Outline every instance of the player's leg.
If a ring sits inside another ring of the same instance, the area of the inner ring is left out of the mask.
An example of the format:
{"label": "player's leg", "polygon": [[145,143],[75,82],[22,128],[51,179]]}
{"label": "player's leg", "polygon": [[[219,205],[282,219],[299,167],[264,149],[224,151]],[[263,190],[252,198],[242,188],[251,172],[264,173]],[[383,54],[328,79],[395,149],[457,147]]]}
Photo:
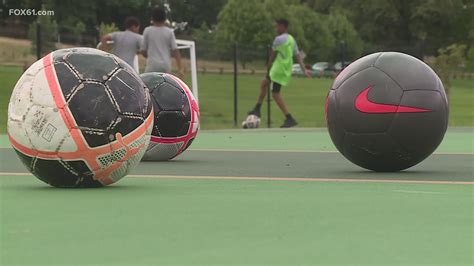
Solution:
{"label": "player's leg", "polygon": [[260,84],[260,92],[257,99],[257,102],[254,108],[247,113],[250,115],[255,115],[259,117],[261,117],[261,108],[263,101],[265,98],[267,94],[268,88],[270,82],[268,78],[266,77],[264,78],[263,78]]}
{"label": "player's leg", "polygon": [[272,81],[272,96],[275,101],[285,116],[286,118],[284,124],[280,127],[285,128],[287,128],[292,127],[297,125],[297,121],[293,118],[289,112],[286,104],[281,96],[280,92],[281,88],[281,84],[276,83]]}

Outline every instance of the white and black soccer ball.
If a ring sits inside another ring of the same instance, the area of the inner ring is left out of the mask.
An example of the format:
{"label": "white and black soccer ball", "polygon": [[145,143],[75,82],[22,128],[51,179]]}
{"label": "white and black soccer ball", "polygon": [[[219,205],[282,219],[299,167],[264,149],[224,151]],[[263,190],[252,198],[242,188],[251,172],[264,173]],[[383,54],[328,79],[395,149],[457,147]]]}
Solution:
{"label": "white and black soccer ball", "polygon": [[41,180],[55,187],[96,187],[111,184],[122,178],[139,162],[145,151],[149,141],[153,122],[152,104],[148,91],[141,80],[125,62],[113,55],[99,50],[88,48],[73,48],[54,51],[33,64],[21,77],[13,90],[8,109],[8,136],[14,149],[28,170]]}
{"label": "white and black soccer ball", "polygon": [[200,117],[198,104],[191,91],[183,81],[171,74],[154,72],[140,74],[140,76],[149,89],[153,104],[154,110],[154,124],[150,144],[142,160],[157,161],[163,161],[173,159],[187,149],[196,137],[199,129],[199,125]]}
{"label": "white and black soccer ball", "polygon": [[260,124],[260,120],[261,121],[259,117],[255,115],[248,115],[245,121],[242,122],[242,127],[245,129],[249,129],[258,128]]}

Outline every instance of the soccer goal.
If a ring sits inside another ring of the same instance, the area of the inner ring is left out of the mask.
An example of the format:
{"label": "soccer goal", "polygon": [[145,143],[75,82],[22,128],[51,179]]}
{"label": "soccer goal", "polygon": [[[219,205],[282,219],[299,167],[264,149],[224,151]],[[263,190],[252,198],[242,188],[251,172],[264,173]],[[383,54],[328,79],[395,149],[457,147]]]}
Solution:
{"label": "soccer goal", "polygon": [[[189,49],[190,66],[191,78],[191,89],[194,96],[197,102],[199,102],[198,95],[197,69],[196,54],[195,43],[194,41],[184,40],[177,39],[176,41],[179,50],[185,50]],[[138,56],[135,56],[132,68],[138,73],[140,73],[139,68]],[[113,46],[113,41],[108,41],[107,44]],[[99,41],[96,48],[100,47],[101,43]]]}

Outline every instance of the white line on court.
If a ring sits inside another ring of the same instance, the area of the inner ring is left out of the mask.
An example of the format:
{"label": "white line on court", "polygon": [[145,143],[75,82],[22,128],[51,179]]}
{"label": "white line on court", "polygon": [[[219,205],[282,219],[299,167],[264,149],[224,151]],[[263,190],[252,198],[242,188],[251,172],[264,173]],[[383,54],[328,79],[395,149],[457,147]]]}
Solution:
{"label": "white line on court", "polygon": [[393,190],[393,192],[403,193],[418,194],[449,194],[445,192],[428,191],[409,190]]}
{"label": "white line on court", "polygon": [[[339,178],[320,178],[298,177],[276,177],[254,176],[198,176],[176,175],[150,175],[132,174],[127,177],[130,178],[162,179],[173,179],[196,180],[228,180],[265,181],[285,181],[308,182],[327,182],[350,183],[387,183],[410,184],[443,184],[474,185],[474,181],[447,181],[425,180],[406,180],[384,179],[361,179]],[[25,172],[19,173],[11,172],[0,172],[0,176],[28,176],[32,174]]]}
{"label": "white line on court", "polygon": [[[197,148],[195,149],[192,148],[187,150],[189,151],[214,152],[254,152],[277,153],[332,153],[339,153],[338,151],[330,150],[331,151],[313,150],[289,150],[267,149],[203,149]],[[436,152],[432,154],[435,155],[474,155],[474,153],[470,152]],[[0,151],[2,149],[7,149],[9,150],[13,148],[8,147],[0,147]]]}
{"label": "white line on court", "polygon": [[192,149],[191,147],[190,151],[194,151],[213,152],[249,152],[253,153],[254,152],[266,152],[270,153],[272,152],[279,153],[277,152],[284,153],[338,153],[338,151],[328,151],[308,150],[282,150],[276,149],[272,150],[268,149],[239,149],[202,149],[196,148],[198,149]]}
{"label": "white line on court", "polygon": [[[337,151],[332,151],[334,150],[329,151],[313,150],[280,150],[274,149],[276,150],[260,149],[202,149],[196,148],[198,149],[192,149],[192,148],[188,150],[190,151],[194,151],[215,152],[267,152],[272,153],[270,152],[291,153],[340,153]],[[474,155],[474,153],[466,152],[435,152],[434,155]]]}

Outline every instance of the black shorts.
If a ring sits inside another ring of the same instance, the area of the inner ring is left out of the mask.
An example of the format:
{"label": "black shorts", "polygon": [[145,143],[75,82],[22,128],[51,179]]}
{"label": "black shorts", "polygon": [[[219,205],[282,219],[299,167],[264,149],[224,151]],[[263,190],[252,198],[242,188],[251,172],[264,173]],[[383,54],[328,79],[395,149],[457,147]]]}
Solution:
{"label": "black shorts", "polygon": [[271,81],[271,90],[272,92],[279,93],[281,89],[282,85],[273,81]]}
{"label": "black shorts", "polygon": [[274,92],[279,93],[281,89],[282,85],[271,80],[269,75],[267,73],[266,78],[267,79],[271,82],[270,85],[271,91]]}

